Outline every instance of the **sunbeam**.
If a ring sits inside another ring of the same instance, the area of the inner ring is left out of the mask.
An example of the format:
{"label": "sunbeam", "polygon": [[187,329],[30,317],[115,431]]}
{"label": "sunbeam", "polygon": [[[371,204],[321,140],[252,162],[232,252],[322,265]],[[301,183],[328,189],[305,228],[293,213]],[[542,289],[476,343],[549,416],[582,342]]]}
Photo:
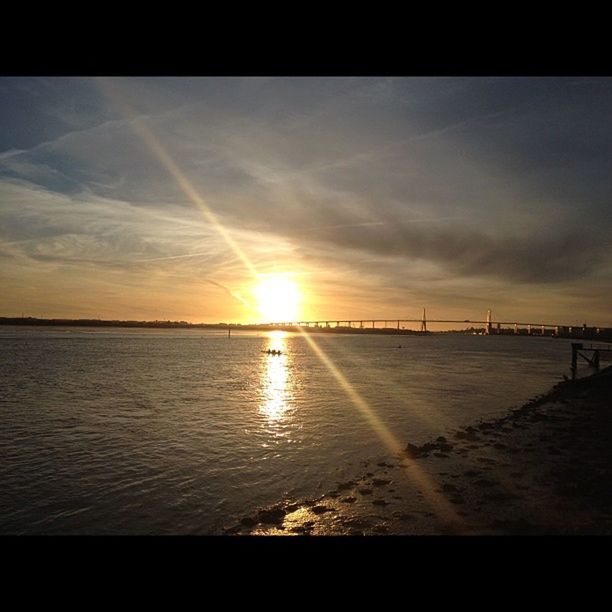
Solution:
{"label": "sunbeam", "polygon": [[207,204],[184,174],[153,133],[138,116],[134,109],[125,100],[115,82],[108,78],[96,78],[93,82],[98,85],[105,95],[115,104],[134,131],[148,147],[157,160],[175,181],[177,185],[186,196],[203,214],[207,220],[241,261],[253,276],[257,276],[257,271],[248,257],[227,231]]}
{"label": "sunbeam", "polygon": [[[258,277],[257,270],[244,252],[227,231],[153,133],[137,115],[133,108],[126,102],[115,83],[109,79],[95,79],[101,89],[118,107],[133,129],[191,202],[202,212],[206,219],[219,234],[254,277]],[[343,374],[304,329],[300,327],[300,332],[316,355],[327,368],[354,405],[367,420],[369,424],[391,453],[395,455],[402,453],[402,446],[400,442],[353,387]],[[404,466],[407,474],[413,481],[431,505],[436,514],[447,523],[462,528],[465,524],[446,499],[437,493],[426,475],[415,462],[406,457],[408,463]],[[272,306],[266,302],[266,314],[272,314]],[[290,316],[289,308],[285,308],[286,314]]]}
{"label": "sunbeam", "polygon": [[423,470],[409,457],[405,455],[402,444],[386,425],[379,418],[374,411],[355,389],[333,362],[308,333],[304,328],[298,327],[300,332],[318,358],[326,367],[357,409],[365,418],[374,431],[393,455],[400,455],[408,462],[404,466],[405,472],[414,483],[429,503],[436,514],[440,519],[460,532],[466,529],[465,523],[447,500],[443,496],[436,492],[433,485]]}

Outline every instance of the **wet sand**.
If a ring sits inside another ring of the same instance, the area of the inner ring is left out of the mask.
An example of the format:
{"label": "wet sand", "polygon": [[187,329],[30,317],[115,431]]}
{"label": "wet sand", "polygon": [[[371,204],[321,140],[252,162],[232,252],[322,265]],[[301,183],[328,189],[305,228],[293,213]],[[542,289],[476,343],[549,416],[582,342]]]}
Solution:
{"label": "wet sand", "polygon": [[438,438],[418,447],[408,442],[402,454],[376,463],[363,462],[363,471],[353,480],[338,483],[335,488],[314,499],[285,501],[243,517],[240,522],[225,529],[226,534],[260,535],[503,534],[612,534],[612,366],[587,378],[559,383],[549,392],[495,420],[478,422],[464,429],[441,433]]}

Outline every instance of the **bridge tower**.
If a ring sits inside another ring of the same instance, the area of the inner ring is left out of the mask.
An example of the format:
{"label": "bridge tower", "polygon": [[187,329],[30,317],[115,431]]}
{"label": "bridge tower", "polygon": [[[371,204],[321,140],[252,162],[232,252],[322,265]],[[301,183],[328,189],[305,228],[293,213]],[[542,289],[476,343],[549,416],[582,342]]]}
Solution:
{"label": "bridge tower", "polygon": [[427,332],[427,325],[426,314],[426,310],[424,307],[423,310],[421,325],[420,331],[423,332]]}
{"label": "bridge tower", "polygon": [[490,335],[491,333],[491,311],[489,308],[487,312],[486,326],[485,331],[486,335]]}

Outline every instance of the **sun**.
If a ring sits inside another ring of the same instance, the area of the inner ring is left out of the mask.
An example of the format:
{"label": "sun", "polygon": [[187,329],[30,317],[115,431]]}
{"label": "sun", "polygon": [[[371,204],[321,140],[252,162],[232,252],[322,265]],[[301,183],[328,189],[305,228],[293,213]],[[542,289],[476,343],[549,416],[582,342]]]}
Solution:
{"label": "sun", "polygon": [[300,306],[302,299],[302,295],[297,284],[285,275],[276,275],[263,278],[259,284],[252,290],[257,302],[257,309],[263,322],[292,322],[297,320],[299,316]]}

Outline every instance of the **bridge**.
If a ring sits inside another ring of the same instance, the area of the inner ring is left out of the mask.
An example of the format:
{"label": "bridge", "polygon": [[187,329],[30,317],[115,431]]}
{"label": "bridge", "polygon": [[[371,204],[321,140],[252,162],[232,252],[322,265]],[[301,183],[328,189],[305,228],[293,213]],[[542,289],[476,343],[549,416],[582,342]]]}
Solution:
{"label": "bridge", "polygon": [[[428,333],[427,324],[445,324],[478,325],[483,327],[482,333],[487,335],[494,334],[508,333],[534,335],[546,335],[570,337],[578,337],[606,335],[610,335],[612,330],[599,326],[587,327],[586,323],[581,326],[553,323],[509,321],[493,321],[490,310],[488,310],[485,320],[459,319],[427,319],[425,307],[421,319],[409,318],[377,319],[326,319],[295,321],[271,322],[263,325],[281,329],[294,328],[334,329],[385,330],[398,333]],[[418,329],[405,330],[407,326],[413,327],[416,323]]]}

